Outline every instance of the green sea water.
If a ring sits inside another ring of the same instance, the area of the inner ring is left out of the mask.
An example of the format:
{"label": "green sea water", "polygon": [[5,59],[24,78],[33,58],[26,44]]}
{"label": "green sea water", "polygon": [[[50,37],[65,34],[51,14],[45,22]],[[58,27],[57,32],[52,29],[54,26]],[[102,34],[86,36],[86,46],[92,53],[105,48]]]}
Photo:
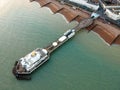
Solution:
{"label": "green sea water", "polygon": [[12,69],[15,61],[27,54],[33,50],[39,47],[45,47],[58,38],[67,30],[72,28],[78,24],[75,22],[70,23],[66,23],[66,22],[60,14],[53,15],[47,8],[40,8],[39,4],[35,2],[31,3],[27,0],[0,0],[0,90],[120,90],[120,46],[112,45],[114,46],[109,46],[102,40],[98,36],[98,35],[93,32],[89,32],[89,33],[85,30],[80,31],[74,38],[70,40],[61,47],[54,52],[48,62],[41,67],[32,74],[32,80],[28,81],[20,81],[15,78],[12,73]]}

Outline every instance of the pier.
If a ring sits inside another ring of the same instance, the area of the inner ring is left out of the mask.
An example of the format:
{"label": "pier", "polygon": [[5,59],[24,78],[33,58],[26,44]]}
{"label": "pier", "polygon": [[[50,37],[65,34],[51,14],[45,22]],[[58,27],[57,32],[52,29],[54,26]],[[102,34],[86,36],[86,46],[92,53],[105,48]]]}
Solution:
{"label": "pier", "polygon": [[94,19],[96,19],[97,17],[95,18],[95,16],[90,16],[92,17],[83,20],[75,27],[66,31],[62,36],[52,43],[46,47],[44,48],[38,48],[34,50],[30,53],[24,57],[21,58],[17,61],[16,61],[12,71],[15,77],[19,80],[29,80],[32,78],[29,75],[43,64],[47,61],[48,61],[49,58],[52,52],[54,51],[63,44],[70,39],[75,36],[78,31],[82,29],[87,27],[93,23]]}
{"label": "pier", "polygon": [[[64,3],[64,4],[60,2],[57,0],[32,0],[30,1],[35,1],[39,3],[41,7],[47,7],[51,9],[51,10],[54,14],[59,13],[63,15],[66,19],[68,22],[77,21],[78,23],[82,20],[86,18],[89,18],[91,14],[91,13],[80,8],[78,8],[72,5]],[[99,36],[105,40],[109,45],[115,44],[119,44],[120,46],[120,27],[118,27],[115,25],[111,23],[106,23],[103,18],[99,17],[101,18],[96,19],[92,24],[93,25],[91,25],[86,28],[89,32],[92,31],[96,32]]]}

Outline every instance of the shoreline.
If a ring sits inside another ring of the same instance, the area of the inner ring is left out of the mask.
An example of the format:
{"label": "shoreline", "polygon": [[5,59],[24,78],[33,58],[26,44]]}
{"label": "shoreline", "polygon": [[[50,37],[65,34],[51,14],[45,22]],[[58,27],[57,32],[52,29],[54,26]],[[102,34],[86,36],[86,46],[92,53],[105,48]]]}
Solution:
{"label": "shoreline", "polygon": [[[41,7],[48,7],[53,13],[54,14],[59,13],[63,15],[69,23],[70,22],[75,21],[79,22],[83,19],[90,17],[91,13],[80,8],[78,8],[74,9],[72,5],[66,4],[62,4],[59,2],[55,0],[32,0],[35,1],[39,3]],[[99,18],[95,20],[93,24],[86,28],[88,31],[92,31],[91,30],[95,32],[102,38],[104,38],[102,39],[106,41],[104,42],[106,42],[110,45],[115,44],[119,44],[120,46],[120,28],[112,24],[105,23],[105,21],[101,18]]]}

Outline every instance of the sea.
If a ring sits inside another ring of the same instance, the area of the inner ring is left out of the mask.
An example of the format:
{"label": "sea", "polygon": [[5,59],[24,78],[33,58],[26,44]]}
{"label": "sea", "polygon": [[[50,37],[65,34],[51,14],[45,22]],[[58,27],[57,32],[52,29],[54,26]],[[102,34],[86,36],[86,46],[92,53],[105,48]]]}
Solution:
{"label": "sea", "polygon": [[66,21],[61,14],[53,14],[49,9],[45,7],[41,8],[37,2],[29,2],[29,0],[0,0],[0,90],[120,90],[120,46],[116,45],[110,46],[103,41],[97,34],[93,32],[89,32],[85,29],[76,34],[76,36],[64,44],[54,52],[52,52],[49,61],[40,67],[31,75],[32,79],[28,81],[26,80],[17,80],[12,73],[12,69],[14,65],[15,61],[26,55],[36,48],[43,48],[47,46],[56,40],[61,36],[62,36],[64,32],[76,26],[78,23],[74,21],[70,23],[66,22]]}

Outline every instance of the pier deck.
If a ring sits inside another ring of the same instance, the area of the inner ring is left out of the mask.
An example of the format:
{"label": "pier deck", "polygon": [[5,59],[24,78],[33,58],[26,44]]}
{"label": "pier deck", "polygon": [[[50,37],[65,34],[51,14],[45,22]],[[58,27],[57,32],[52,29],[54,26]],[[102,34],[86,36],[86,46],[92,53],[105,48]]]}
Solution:
{"label": "pier deck", "polygon": [[[67,37],[66,38],[66,39],[62,41],[58,40],[61,38],[58,39],[54,42],[50,45],[45,48],[49,53],[51,53],[60,46],[71,38],[72,37],[70,37],[66,35],[65,36],[65,32],[63,36]],[[77,26],[70,30],[73,30],[74,30],[75,33],[79,31],[84,28],[88,27],[90,25],[94,22],[94,19],[92,18],[89,18],[82,20]],[[55,43],[56,43],[56,45],[52,44]],[[73,34],[72,38],[74,36]],[[69,30],[67,31],[68,32],[69,32]],[[70,33],[71,33],[71,32],[70,31]],[[68,34],[68,35],[69,35],[70,34]]]}

